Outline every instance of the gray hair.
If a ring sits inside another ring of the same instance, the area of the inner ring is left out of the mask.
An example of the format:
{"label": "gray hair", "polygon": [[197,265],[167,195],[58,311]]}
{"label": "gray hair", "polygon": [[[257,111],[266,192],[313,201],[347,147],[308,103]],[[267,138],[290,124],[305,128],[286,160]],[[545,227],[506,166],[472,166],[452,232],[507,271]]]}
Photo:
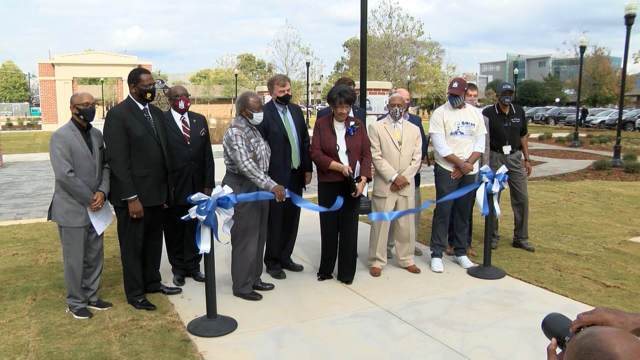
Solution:
{"label": "gray hair", "polygon": [[237,114],[243,109],[248,109],[249,107],[249,103],[252,98],[256,98],[260,99],[260,97],[255,92],[251,91],[245,91],[239,95],[236,101],[236,114]]}
{"label": "gray hair", "polygon": [[398,98],[402,99],[403,103],[404,103],[405,99],[404,101],[404,97],[403,95],[398,93],[395,93],[393,94],[389,97],[387,101],[389,102],[394,98]]}

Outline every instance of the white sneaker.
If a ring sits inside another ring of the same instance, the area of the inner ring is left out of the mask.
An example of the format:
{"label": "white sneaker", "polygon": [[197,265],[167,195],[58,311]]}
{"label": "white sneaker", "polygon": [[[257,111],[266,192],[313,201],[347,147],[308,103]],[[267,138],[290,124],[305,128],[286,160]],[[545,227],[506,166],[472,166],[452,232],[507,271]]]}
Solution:
{"label": "white sneaker", "polygon": [[443,266],[442,259],[440,258],[432,258],[431,261],[430,267],[432,271],[438,273],[442,273],[443,271]]}
{"label": "white sneaker", "polygon": [[467,269],[475,266],[475,264],[469,260],[467,256],[465,255],[463,256],[458,256],[460,257],[454,256],[453,257],[453,261],[454,263],[458,263],[462,268]]}

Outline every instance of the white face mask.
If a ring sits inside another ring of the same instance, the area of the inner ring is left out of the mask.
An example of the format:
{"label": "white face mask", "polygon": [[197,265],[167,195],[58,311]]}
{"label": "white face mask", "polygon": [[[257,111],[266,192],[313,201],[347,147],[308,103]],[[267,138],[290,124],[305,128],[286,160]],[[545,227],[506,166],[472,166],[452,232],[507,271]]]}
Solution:
{"label": "white face mask", "polygon": [[247,118],[248,121],[253,125],[258,125],[262,122],[264,117],[264,112],[254,113],[247,109],[245,109],[245,110],[253,115],[253,118],[251,119]]}

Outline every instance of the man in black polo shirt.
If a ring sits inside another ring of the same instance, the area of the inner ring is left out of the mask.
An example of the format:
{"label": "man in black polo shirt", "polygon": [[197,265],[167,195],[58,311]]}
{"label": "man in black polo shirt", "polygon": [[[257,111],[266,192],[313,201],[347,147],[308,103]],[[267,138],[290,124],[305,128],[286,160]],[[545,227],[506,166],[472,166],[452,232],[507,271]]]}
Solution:
{"label": "man in black polo shirt", "polygon": [[[503,82],[498,85],[496,93],[498,103],[491,107],[486,108],[483,112],[485,119],[489,124],[490,146],[490,167],[495,172],[504,164],[508,169],[508,184],[510,189],[511,203],[514,214],[514,224],[513,247],[520,248],[530,252],[534,252],[534,247],[528,244],[528,203],[527,178],[531,173],[531,169],[527,141],[527,124],[524,111],[522,107],[512,104],[512,97],[514,90],[514,85]],[[497,217],[494,221],[492,241],[492,249],[496,249],[500,236],[498,232],[498,222]]]}

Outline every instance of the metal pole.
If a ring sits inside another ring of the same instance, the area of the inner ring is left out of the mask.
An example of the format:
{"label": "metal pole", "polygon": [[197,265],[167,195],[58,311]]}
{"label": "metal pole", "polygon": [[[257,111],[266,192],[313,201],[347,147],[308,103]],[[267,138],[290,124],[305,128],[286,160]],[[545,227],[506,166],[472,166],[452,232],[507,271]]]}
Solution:
{"label": "metal pole", "polygon": [[306,78],[306,90],[307,88],[306,97],[306,124],[308,129],[310,128],[309,115],[309,71],[310,63],[308,60],[306,63],[306,71],[307,69]]}
{"label": "metal pole", "polygon": [[[360,36],[360,107],[366,112],[367,79],[367,17],[368,13],[367,0],[361,0],[361,13]],[[366,130],[366,124],[367,125],[365,120],[364,124]]]}
{"label": "metal pole", "polygon": [[494,203],[494,194],[488,192],[487,197],[487,202],[489,206],[489,214],[485,217],[484,242],[483,265],[472,267],[467,270],[468,275],[481,279],[494,280],[502,278],[506,276],[506,271],[491,265],[491,258],[492,252],[491,245],[493,230],[493,222],[495,214]]}
{"label": "metal pole", "polygon": [[621,140],[622,120],[622,116],[624,104],[624,97],[626,81],[627,60],[628,56],[631,28],[634,22],[635,14],[625,15],[626,34],[622,73],[618,117],[617,130],[616,143],[614,147],[614,152],[611,166],[619,168],[625,166],[621,158]]}
{"label": "metal pole", "polygon": [[514,74],[514,103],[515,103],[517,96],[517,82],[518,74]]}
{"label": "metal pole", "polygon": [[106,118],[105,117],[105,109],[104,92],[104,80],[101,79],[101,83],[102,101],[102,119]]}
{"label": "metal pole", "polygon": [[580,147],[581,145],[579,141],[578,142],[579,136],[579,126],[580,116],[579,118],[580,111],[581,89],[582,70],[583,64],[583,60],[584,54],[586,50],[586,46],[580,46],[580,52],[579,75],[579,79],[577,99],[576,106],[576,110],[575,129],[573,142],[570,145],[570,147]]}

